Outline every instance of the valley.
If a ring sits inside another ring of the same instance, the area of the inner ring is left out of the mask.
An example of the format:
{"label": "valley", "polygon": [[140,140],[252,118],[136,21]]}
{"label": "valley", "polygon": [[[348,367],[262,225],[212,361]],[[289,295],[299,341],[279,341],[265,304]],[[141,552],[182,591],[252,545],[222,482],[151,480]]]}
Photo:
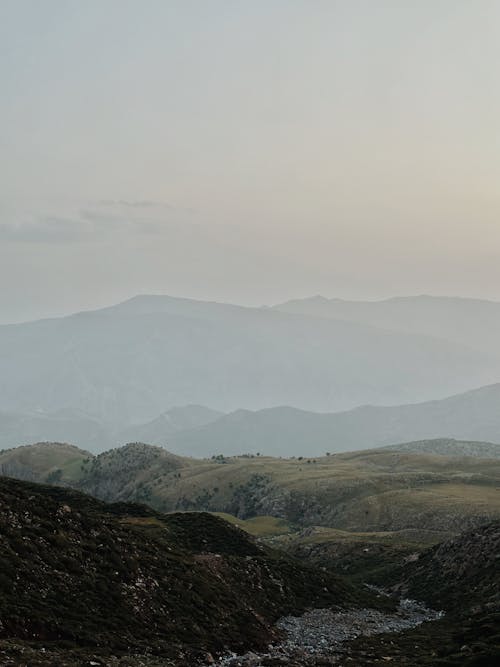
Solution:
{"label": "valley", "polygon": [[[248,533],[212,514],[195,512],[163,514],[145,506],[126,502],[107,504],[66,488],[0,478],[0,591],[0,661],[4,666],[71,667],[88,665],[116,667],[190,667],[220,664],[229,667],[287,666],[292,667],[315,667],[353,663],[362,667],[380,666],[388,661],[410,667],[442,665],[447,667],[493,665],[499,656],[498,613],[499,570],[496,566],[500,535],[500,520],[483,525],[430,548],[421,545],[411,558],[398,558],[372,576],[377,585],[369,587],[347,570],[338,575],[344,557],[339,553],[320,564],[313,559],[291,554],[250,537]],[[420,604],[405,599],[414,594]]]}

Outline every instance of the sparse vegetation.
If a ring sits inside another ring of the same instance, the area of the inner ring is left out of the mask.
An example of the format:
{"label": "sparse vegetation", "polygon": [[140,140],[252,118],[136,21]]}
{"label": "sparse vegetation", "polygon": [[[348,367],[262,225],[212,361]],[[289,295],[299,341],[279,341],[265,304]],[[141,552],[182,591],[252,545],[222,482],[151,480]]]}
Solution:
{"label": "sparse vegetation", "polygon": [[162,515],[144,506],[124,503],[107,505],[75,491],[0,478],[0,620],[0,655],[9,656],[12,643],[43,646],[48,655],[40,654],[31,664],[65,664],[56,657],[60,654],[80,665],[75,656],[96,656],[107,665],[109,655],[129,656],[127,664],[139,664],[145,654],[162,657],[166,664],[191,666],[211,653],[262,647],[276,635],[271,623],[284,613],[298,612],[312,605],[376,603],[376,599],[327,573],[312,569],[291,558],[254,542],[246,533],[213,515],[195,513]]}
{"label": "sparse vegetation", "polygon": [[138,443],[133,443],[93,457],[69,445],[46,444],[14,449],[0,454],[0,466],[9,466],[10,474],[40,481],[50,481],[74,487],[108,501],[135,501],[146,502],[160,511],[197,510],[228,513],[242,519],[260,516],[272,516],[297,527],[322,526],[354,532],[369,532],[419,530],[424,524],[428,530],[445,537],[466,527],[480,524],[500,516],[500,460],[449,457],[384,449],[325,456],[310,464],[300,459],[279,459],[268,457],[226,457],[222,459],[206,460],[178,457],[161,448]]}

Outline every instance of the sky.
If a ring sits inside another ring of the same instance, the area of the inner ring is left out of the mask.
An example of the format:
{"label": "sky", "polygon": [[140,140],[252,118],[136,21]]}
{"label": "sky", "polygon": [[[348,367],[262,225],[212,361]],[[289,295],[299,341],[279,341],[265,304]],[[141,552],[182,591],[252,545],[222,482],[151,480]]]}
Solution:
{"label": "sky", "polygon": [[0,323],[20,321],[108,305],[144,292],[261,305],[319,293],[329,297],[368,299],[423,293],[500,299],[500,0],[112,0],[0,0]]}

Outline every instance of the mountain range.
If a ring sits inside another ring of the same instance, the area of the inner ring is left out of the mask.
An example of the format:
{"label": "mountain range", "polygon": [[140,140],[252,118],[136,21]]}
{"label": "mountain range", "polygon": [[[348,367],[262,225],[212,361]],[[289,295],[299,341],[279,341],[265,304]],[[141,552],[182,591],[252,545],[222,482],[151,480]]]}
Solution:
{"label": "mountain range", "polygon": [[413,334],[417,333],[451,341],[474,349],[483,351],[495,357],[500,356],[498,345],[498,335],[500,331],[500,306],[499,302],[475,299],[421,295],[410,297],[397,297],[379,301],[350,301],[336,298],[330,299],[321,296],[292,300],[273,307],[279,311],[315,317],[348,321],[384,329]]}
{"label": "mountain range", "polygon": [[[274,456],[318,456],[323,454],[393,445],[401,447],[401,443],[432,440],[430,453],[440,453],[496,457],[500,449],[500,439],[500,383],[439,400],[393,407],[365,406],[339,413],[316,413],[289,407],[277,407],[255,411],[239,410],[226,414],[198,405],[178,407],[167,410],[151,421],[122,428],[115,428],[79,411],[67,409],[47,414],[40,413],[24,414],[0,413],[0,449],[39,441],[72,442],[87,450],[98,452],[130,442],[145,442],[163,446],[181,455],[207,457],[215,455],[262,454]],[[437,439],[441,443],[437,452]]]}
{"label": "mountain range", "polygon": [[217,454],[234,455],[242,453],[263,453],[274,456],[317,456],[323,454],[397,444],[409,441],[443,438],[500,443],[500,384],[495,384],[441,400],[393,407],[365,406],[341,413],[314,413],[287,407],[280,407],[257,411],[240,410],[221,417],[202,426],[178,432],[155,442],[167,444],[175,452],[196,456]]}
{"label": "mountain range", "polygon": [[59,318],[0,327],[0,410],[6,415],[55,415],[63,421],[68,411],[84,414],[90,438],[99,439],[99,423],[115,430],[150,421],[172,406],[207,405],[218,411],[259,410],[284,405],[308,411],[335,412],[366,404],[393,405],[437,399],[500,380],[500,354],[495,343],[500,333],[500,304],[473,300],[421,297],[362,304],[314,299],[270,308],[254,308],[162,296],[138,296],[115,306]]}

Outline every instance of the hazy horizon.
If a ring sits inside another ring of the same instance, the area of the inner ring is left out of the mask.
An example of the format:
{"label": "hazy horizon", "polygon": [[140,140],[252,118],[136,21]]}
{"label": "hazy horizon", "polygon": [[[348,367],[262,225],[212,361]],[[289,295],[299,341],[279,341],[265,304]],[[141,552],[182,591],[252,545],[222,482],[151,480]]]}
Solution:
{"label": "hazy horizon", "polygon": [[12,324],[23,324],[38,320],[62,318],[81,313],[90,312],[108,308],[140,298],[155,297],[162,297],[179,300],[194,301],[204,303],[210,303],[248,308],[270,308],[291,302],[324,299],[328,301],[335,301],[358,304],[369,303],[379,303],[402,299],[402,300],[423,299],[427,298],[441,300],[448,300],[481,301],[500,305],[500,300],[483,298],[465,297],[460,295],[438,294],[405,294],[389,296],[368,298],[354,298],[350,299],[338,296],[328,296],[324,294],[313,294],[297,297],[292,297],[279,302],[267,303],[248,303],[212,298],[198,298],[184,295],[160,293],[143,293],[131,294],[131,295],[115,302],[105,302],[94,305],[90,304],[86,307],[59,311],[28,318],[10,321],[3,321],[0,317],[0,326]]}
{"label": "hazy horizon", "polygon": [[105,2],[5,0],[1,4],[0,213],[0,322],[22,321],[114,304],[138,293],[162,293],[251,305],[279,302],[318,293],[350,299],[376,299],[409,294],[446,294],[500,300],[499,158],[500,92],[496,81],[500,56],[500,4],[493,2],[351,2],[260,1],[250,3],[111,0]]}

